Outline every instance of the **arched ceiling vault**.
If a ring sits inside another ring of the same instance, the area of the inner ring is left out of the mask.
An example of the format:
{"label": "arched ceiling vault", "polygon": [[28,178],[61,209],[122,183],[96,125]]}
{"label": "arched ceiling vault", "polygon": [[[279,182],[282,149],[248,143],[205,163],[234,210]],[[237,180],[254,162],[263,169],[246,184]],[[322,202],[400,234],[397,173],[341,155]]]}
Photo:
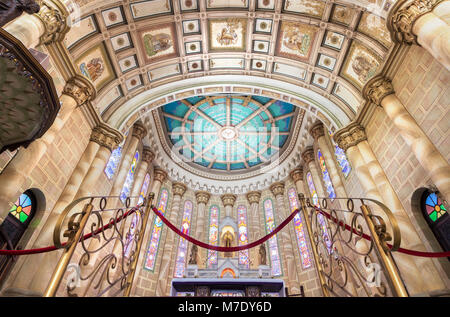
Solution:
{"label": "arched ceiling vault", "polygon": [[[255,189],[284,176],[287,169],[299,163],[298,151],[310,141],[305,124],[319,119],[332,131],[342,128],[355,118],[363,103],[361,92],[363,85],[380,70],[392,46],[384,18],[394,1],[390,0],[351,1],[275,0],[168,0],[110,1],[66,0],[74,22],[64,41],[77,69],[95,85],[98,94],[93,104],[106,123],[124,132],[137,120],[141,120],[155,128],[155,109],[169,103],[195,96],[250,96],[259,96],[290,103],[299,107],[300,127],[297,138],[289,144],[298,157],[287,155],[279,172],[269,176],[253,175],[253,185],[248,185],[249,174],[238,185],[236,177],[233,189],[216,178],[213,182],[200,180],[204,175],[185,166],[180,174],[176,166],[167,167],[175,180],[190,179],[191,187],[219,192],[231,192],[254,185]],[[157,156],[162,166],[166,163],[164,145],[155,132],[149,142],[161,149]]]}

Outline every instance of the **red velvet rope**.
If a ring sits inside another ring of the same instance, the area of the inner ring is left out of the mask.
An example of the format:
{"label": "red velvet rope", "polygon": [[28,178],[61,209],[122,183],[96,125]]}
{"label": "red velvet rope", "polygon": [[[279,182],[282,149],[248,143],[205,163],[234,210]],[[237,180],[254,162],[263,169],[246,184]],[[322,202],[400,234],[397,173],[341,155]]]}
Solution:
{"label": "red velvet rope", "polygon": [[263,243],[269,239],[277,233],[287,225],[295,216],[300,209],[297,209],[291,213],[291,215],[287,218],[277,227],[273,231],[267,235],[263,237],[252,243],[245,245],[233,247],[225,247],[215,246],[204,243],[189,236],[182,232],[171,223],[153,206],[152,210],[169,228],[180,236],[189,241],[200,247],[221,252],[234,252],[252,248],[258,245]]}
{"label": "red velvet rope", "polygon": [[[402,248],[398,248],[397,252],[399,252],[410,255],[422,257],[432,257],[436,258],[445,257],[450,257],[450,251],[444,252],[427,252],[411,250]],[[338,222],[336,218],[331,216],[330,214],[316,207],[313,208],[317,211],[318,211],[329,219],[336,223],[337,224]],[[349,225],[345,224],[345,229],[349,231],[353,231],[353,233],[360,235],[354,228],[352,229]],[[363,238],[369,241],[372,240],[370,236],[366,234],[362,234]],[[391,244],[387,243],[388,248],[392,248]],[[341,220],[338,225],[342,226],[343,222]]]}
{"label": "red velvet rope", "polygon": [[[53,251],[59,249],[54,246],[50,246],[48,247],[38,248],[34,249],[20,250],[0,250],[0,255],[28,255],[41,253]],[[115,222],[117,223],[140,208],[141,207],[134,207],[128,211],[121,216],[118,217],[114,220],[112,220],[107,224],[93,232],[87,234],[83,236],[80,240],[81,241],[88,239],[106,229],[112,226]],[[68,243],[63,243],[60,245],[64,246]]]}

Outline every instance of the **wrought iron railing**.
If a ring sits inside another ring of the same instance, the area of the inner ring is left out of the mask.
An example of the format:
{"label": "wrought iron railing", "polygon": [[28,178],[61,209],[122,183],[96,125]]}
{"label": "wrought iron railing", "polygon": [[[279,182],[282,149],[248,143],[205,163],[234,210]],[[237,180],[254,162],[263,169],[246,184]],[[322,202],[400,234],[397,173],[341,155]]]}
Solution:
{"label": "wrought iron railing", "polygon": [[[400,247],[401,237],[397,222],[391,211],[383,204],[375,200],[359,198],[335,198],[332,203],[329,198],[318,199],[313,203],[301,194],[299,194],[306,225],[310,237],[313,254],[322,290],[324,296],[408,296],[406,289],[392,255]],[[387,243],[392,240],[392,245]]]}
{"label": "wrought iron railing", "polygon": [[[128,197],[125,202],[121,202],[118,197],[87,197],[76,200],[66,207],[61,214],[55,227],[53,236],[55,247],[64,249],[44,295],[48,297],[53,296],[129,296],[131,289],[144,235],[152,205],[154,193],[139,201],[139,197]],[[65,287],[60,287],[63,281],[65,281]]]}

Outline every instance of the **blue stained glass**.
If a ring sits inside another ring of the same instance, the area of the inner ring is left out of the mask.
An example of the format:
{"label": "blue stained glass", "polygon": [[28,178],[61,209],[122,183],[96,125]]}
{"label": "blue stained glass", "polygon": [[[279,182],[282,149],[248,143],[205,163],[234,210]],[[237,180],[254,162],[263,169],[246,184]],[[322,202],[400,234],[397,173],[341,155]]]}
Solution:
{"label": "blue stained glass", "polygon": [[318,150],[318,155],[319,163],[322,173],[323,180],[329,197],[333,201],[335,197],[336,199],[336,195],[332,183],[325,162],[325,160],[320,150]]}
{"label": "blue stained glass", "polygon": [[112,151],[112,152],[109,159],[104,171],[108,179],[112,179],[119,165],[122,154],[122,145],[119,146],[119,147]]}
{"label": "blue stained glass", "polygon": [[120,200],[125,203],[126,198],[130,196],[130,193],[132,185],[134,180],[134,176],[137,165],[139,158],[139,153],[137,150],[134,156],[133,160],[130,166],[130,168],[120,194]]}

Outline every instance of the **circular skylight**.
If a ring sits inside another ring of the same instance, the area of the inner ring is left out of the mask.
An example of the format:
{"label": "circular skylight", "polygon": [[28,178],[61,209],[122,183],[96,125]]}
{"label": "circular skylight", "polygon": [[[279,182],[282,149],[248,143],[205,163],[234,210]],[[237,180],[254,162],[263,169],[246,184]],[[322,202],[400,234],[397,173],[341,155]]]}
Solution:
{"label": "circular skylight", "polygon": [[222,171],[238,171],[252,168],[272,160],[278,156],[289,138],[290,130],[294,126],[296,110],[292,104],[259,96],[209,96],[207,97],[194,97],[164,105],[161,109],[161,114],[167,130],[167,136],[172,152],[184,161],[200,167]]}

